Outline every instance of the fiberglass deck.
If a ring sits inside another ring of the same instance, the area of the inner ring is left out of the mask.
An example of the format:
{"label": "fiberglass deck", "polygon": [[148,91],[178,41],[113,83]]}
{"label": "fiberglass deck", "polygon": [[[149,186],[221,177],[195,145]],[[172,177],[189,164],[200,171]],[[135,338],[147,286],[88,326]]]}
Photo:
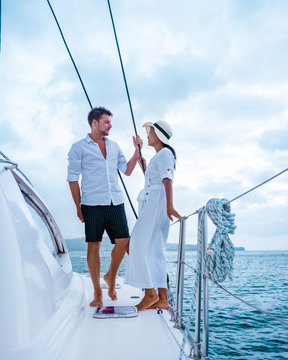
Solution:
{"label": "fiberglass deck", "polygon": [[[139,313],[139,317],[133,318],[99,319],[93,318],[93,313],[96,309],[89,306],[88,301],[85,310],[85,316],[82,320],[68,343],[62,353],[61,360],[78,360],[82,359],[89,360],[125,360],[163,360],[176,360],[179,356],[179,349],[173,337],[167,327],[161,315],[159,315],[155,309],[147,310]],[[140,301],[143,296],[143,292],[130,286],[123,284],[123,279],[116,280],[121,286],[117,291],[118,301],[113,301],[108,298],[107,289],[103,289],[104,306],[120,306],[135,305]],[[87,291],[87,297],[92,298],[93,291],[90,277],[85,277],[85,287]],[[167,311],[163,311],[163,315],[171,328],[170,315]],[[138,296],[141,298],[131,298],[131,296]],[[179,336],[178,341],[182,341]]]}

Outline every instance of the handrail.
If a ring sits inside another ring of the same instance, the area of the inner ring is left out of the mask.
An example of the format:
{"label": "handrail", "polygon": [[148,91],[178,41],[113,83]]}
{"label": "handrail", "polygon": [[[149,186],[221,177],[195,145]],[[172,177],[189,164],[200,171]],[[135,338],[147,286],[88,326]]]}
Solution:
{"label": "handrail", "polygon": [[[183,252],[185,245],[186,216],[180,219],[179,243],[178,254],[178,260],[170,263],[177,263],[177,269],[176,302],[175,310],[171,320],[175,322],[175,327],[181,330],[183,335],[183,340],[181,349],[181,354],[188,358],[184,351],[185,344],[187,340],[191,347],[190,350],[190,358],[200,360],[209,360],[208,351],[209,332],[208,317],[208,279],[205,273],[202,269],[202,261],[205,255],[207,243],[207,230],[206,215],[204,211],[204,222],[202,218],[202,227],[200,227],[204,233],[202,237],[203,241],[201,244],[201,266],[196,269],[184,261],[185,254]],[[194,339],[189,330],[185,325],[183,321],[183,311],[184,267],[185,265],[192,270],[199,278],[198,285],[196,288],[196,293],[195,326],[195,334]],[[288,326],[288,322],[277,317],[249,303],[226,289],[216,281],[210,281],[231,296],[257,311],[286,326]],[[201,297],[203,302],[203,319],[202,342],[202,347],[201,344],[201,328]],[[201,213],[199,209],[199,222]]]}
{"label": "handrail", "polygon": [[[202,280],[202,258],[203,257],[199,258],[199,252],[197,252],[197,257],[198,271],[196,271],[195,288],[195,326],[194,336],[195,340],[193,350],[193,354],[196,358],[200,358],[201,356],[201,299],[202,283],[201,278]],[[200,223],[201,221],[200,214],[199,212],[198,221],[198,230],[200,227]],[[199,242],[196,247],[200,246]]]}
{"label": "handrail", "polygon": [[12,174],[14,177],[19,187],[19,188],[23,195],[25,200],[34,210],[40,217],[46,226],[51,236],[54,248],[57,255],[67,253],[67,248],[60,230],[52,215],[46,206],[43,202],[34,191],[32,187],[31,187],[21,179],[17,173],[11,169]]}
{"label": "handrail", "polygon": [[[209,360],[208,352],[209,334],[209,315],[208,317],[209,306],[208,302],[209,298],[208,283],[208,279],[204,273],[204,275],[202,274],[203,296],[203,346],[201,360]],[[204,214],[204,218],[202,231],[203,231],[202,253],[202,262],[204,258],[206,253],[207,243],[207,239],[208,235],[207,230],[207,216],[205,211]]]}
{"label": "handrail", "polygon": [[[190,355],[195,359],[209,360],[208,351],[208,280],[202,270],[203,258],[206,250],[207,242],[207,224],[206,220],[207,216],[203,208],[197,211],[199,215],[198,226],[198,249],[200,249],[200,258],[198,258],[198,281],[196,281],[195,295],[196,299],[195,314],[195,334],[194,339],[189,330],[186,328],[183,321],[183,304],[184,282],[185,249],[186,229],[186,223],[187,217],[183,217],[179,219],[180,223],[178,252],[176,285],[175,306],[175,310],[172,319],[175,323],[175,327],[183,331],[183,341],[181,349],[181,353],[183,350],[187,339],[190,345]],[[201,350],[201,301],[203,298],[203,345]]]}
{"label": "handrail", "polygon": [[28,178],[19,168],[17,163],[12,161],[1,151],[0,150],[0,155],[6,160],[0,159],[0,163],[2,163],[12,165],[12,168],[14,168],[20,173],[21,173],[22,176],[33,186],[31,182]]}
{"label": "handrail", "polygon": [[[198,214],[198,253],[202,255],[198,262],[198,269],[194,270],[198,279],[196,282],[195,319],[195,332],[193,348],[190,349],[194,359],[209,360],[208,352],[209,332],[208,303],[209,296],[208,293],[208,279],[202,269],[202,263],[205,255],[207,244],[207,218],[205,210],[205,207],[204,207],[196,211],[173,222],[170,226],[180,222],[179,241],[177,267],[176,296],[175,294],[176,302],[175,311],[173,320],[175,321],[175,327],[186,330],[183,320],[183,300],[184,278],[184,265],[187,265],[184,260],[185,254],[185,240],[186,220],[193,215]],[[221,289],[245,304],[288,327],[288,322],[284,321],[265,311],[258,308],[235,295],[226,289],[216,281],[211,281]],[[286,172],[288,168],[287,168],[278,173],[231,200],[227,202],[230,203],[238,199],[265,184]],[[201,347],[201,338],[200,334],[201,320],[201,298],[203,298],[203,313],[202,348]],[[203,233],[199,237],[199,231]],[[202,242],[200,244],[199,242],[200,237]],[[184,331],[183,340],[186,334]],[[183,350],[183,345],[181,349]]]}
{"label": "handrail", "polygon": [[183,263],[185,259],[185,251],[186,229],[186,218],[182,217],[180,220],[179,243],[178,252],[177,271],[176,288],[175,311],[176,315],[175,322],[175,327],[182,329],[183,327],[183,303],[184,281],[184,267]]}

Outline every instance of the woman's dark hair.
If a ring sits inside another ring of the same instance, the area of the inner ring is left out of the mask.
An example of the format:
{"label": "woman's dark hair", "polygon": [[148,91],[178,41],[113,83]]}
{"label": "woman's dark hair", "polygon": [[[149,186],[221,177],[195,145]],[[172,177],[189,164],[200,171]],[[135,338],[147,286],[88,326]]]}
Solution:
{"label": "woman's dark hair", "polygon": [[92,126],[92,122],[95,118],[96,121],[99,121],[102,115],[106,115],[111,116],[113,115],[109,110],[103,107],[95,107],[89,112],[88,117],[88,122],[90,126]]}
{"label": "woman's dark hair", "polygon": [[[176,161],[177,157],[176,159],[176,153],[174,149],[174,148],[167,144],[162,143],[164,147],[168,148],[172,153]],[[176,163],[174,166],[175,170],[176,168]]]}

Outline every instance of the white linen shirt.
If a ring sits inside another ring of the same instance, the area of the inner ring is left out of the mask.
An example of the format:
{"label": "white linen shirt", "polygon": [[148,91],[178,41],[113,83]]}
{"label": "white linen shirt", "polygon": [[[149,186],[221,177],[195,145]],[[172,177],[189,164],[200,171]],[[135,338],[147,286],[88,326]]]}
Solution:
{"label": "white linen shirt", "polygon": [[81,182],[81,204],[93,206],[98,205],[110,205],[112,200],[113,205],[118,205],[124,202],[124,198],[118,183],[118,176],[117,169],[124,173],[127,168],[127,162],[120,148],[116,142],[110,140],[105,137],[106,149],[106,160],[104,157],[98,144],[91,139],[90,134],[88,134],[85,138],[73,144],[68,154],[68,172],[67,181],[70,182],[78,181],[81,173],[82,177]]}

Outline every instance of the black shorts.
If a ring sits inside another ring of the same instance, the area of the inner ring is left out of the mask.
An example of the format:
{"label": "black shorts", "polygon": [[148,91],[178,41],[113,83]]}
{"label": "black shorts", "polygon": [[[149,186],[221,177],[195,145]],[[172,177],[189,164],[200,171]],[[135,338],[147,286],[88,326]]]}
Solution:
{"label": "black shorts", "polygon": [[129,238],[129,232],[126,215],[125,213],[124,204],[116,205],[112,205],[102,206],[99,205],[95,206],[81,205],[82,214],[84,219],[85,227],[86,242],[101,242],[104,230],[106,230],[112,244],[115,244],[115,239]]}

